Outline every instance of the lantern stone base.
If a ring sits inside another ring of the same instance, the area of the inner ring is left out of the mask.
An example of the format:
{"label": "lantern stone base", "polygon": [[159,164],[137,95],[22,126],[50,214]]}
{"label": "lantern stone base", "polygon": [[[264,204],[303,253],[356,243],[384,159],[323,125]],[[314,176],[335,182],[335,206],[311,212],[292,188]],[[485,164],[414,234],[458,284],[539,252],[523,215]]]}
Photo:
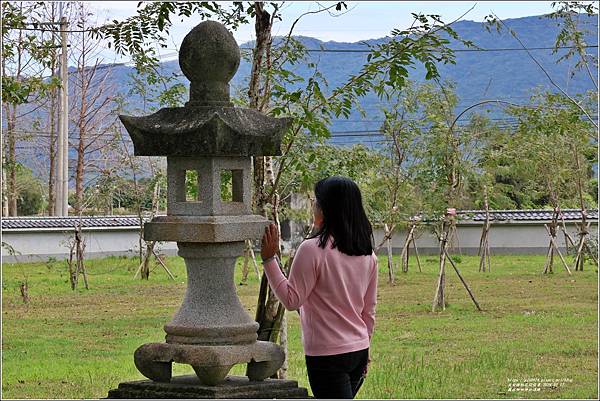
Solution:
{"label": "lantern stone base", "polygon": [[207,346],[199,345],[161,343],[151,343],[140,346],[134,353],[134,362],[139,371],[149,379],[159,382],[171,382],[171,366],[173,362],[191,365],[196,372],[200,383],[207,385],[215,385],[222,382],[233,365],[244,363],[248,364],[247,374],[251,381],[261,381],[275,374],[282,365],[285,357],[283,349],[275,343],[263,341],[257,341],[251,344],[241,345]]}
{"label": "lantern stone base", "polygon": [[176,376],[168,383],[155,382],[150,380],[135,381],[120,383],[117,389],[110,390],[107,398],[112,399],[192,399],[196,398],[209,399],[303,399],[309,398],[307,389],[298,386],[297,381],[291,380],[269,379],[260,382],[250,381],[247,377],[229,376],[220,385],[210,386],[201,384],[195,375]]}

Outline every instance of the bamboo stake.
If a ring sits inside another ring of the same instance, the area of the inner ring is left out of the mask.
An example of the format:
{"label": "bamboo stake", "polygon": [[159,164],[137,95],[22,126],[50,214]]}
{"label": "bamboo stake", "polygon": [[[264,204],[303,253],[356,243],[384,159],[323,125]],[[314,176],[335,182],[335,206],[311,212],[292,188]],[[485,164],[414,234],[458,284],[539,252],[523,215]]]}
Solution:
{"label": "bamboo stake", "polygon": [[87,272],[85,267],[84,260],[85,242],[82,238],[81,231],[81,226],[79,226],[78,229],[79,233],[78,238],[79,238],[78,245],[78,252],[77,259],[78,257],[78,262],[80,265],[80,269],[82,273],[84,281],[84,285],[86,289],[89,289],[89,285],[87,276]]}
{"label": "bamboo stake", "polygon": [[[585,242],[588,234],[591,222],[586,224],[584,229],[584,223],[581,224],[578,235],[580,237],[577,251],[575,259],[575,270],[583,271],[584,265],[584,260],[583,249],[586,244]],[[588,249],[590,248],[585,248]]]}
{"label": "bamboo stake", "polygon": [[488,227],[488,232],[486,235],[486,247],[487,251],[486,252],[488,267],[488,272],[491,272],[491,260],[490,262],[491,256],[491,252],[489,244],[489,229]]}
{"label": "bamboo stake", "polygon": [[414,225],[411,225],[411,228],[409,229],[401,255],[402,271],[406,273],[407,271],[408,273],[409,252],[409,248],[413,234],[414,229]]}
{"label": "bamboo stake", "polygon": [[[565,243],[565,247],[568,253],[570,246],[576,246],[575,245],[574,241],[568,232],[566,226],[564,219],[564,215],[561,214],[562,226],[562,230],[564,235]],[[570,245],[569,244],[570,241]]]}
{"label": "bamboo stake", "polygon": [[242,277],[240,285],[242,285],[246,284],[248,276],[249,271],[248,268],[248,260],[249,256],[248,245],[248,240],[246,240],[245,243],[243,254],[244,259],[243,260],[242,273]]}

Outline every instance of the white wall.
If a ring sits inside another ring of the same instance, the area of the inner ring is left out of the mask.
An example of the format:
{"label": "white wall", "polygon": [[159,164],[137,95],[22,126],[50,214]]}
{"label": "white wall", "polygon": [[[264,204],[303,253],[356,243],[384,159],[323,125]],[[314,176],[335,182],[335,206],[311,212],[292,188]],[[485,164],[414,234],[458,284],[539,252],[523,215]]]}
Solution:
{"label": "white wall", "polygon": [[[549,237],[543,225],[539,223],[496,223],[491,226],[489,234],[489,243],[492,254],[546,254],[549,243]],[[477,255],[482,228],[480,224],[462,224],[457,226],[458,240],[451,243],[456,251],[460,248],[461,253],[468,255]],[[419,231],[416,243],[420,253],[427,254],[437,254],[439,243],[435,236],[428,228],[425,227]],[[404,244],[407,234],[406,230],[397,230],[392,240],[392,246],[395,253],[400,252]],[[571,223],[567,223],[566,226],[572,238],[577,242],[576,227]],[[565,247],[564,236],[560,230],[556,240],[562,252]],[[379,244],[383,236],[383,229],[376,229],[374,235],[376,244]],[[597,231],[598,226],[596,222],[590,228],[592,232]],[[385,253],[385,248],[379,251]]]}
{"label": "white wall", "polygon": [[[2,258],[4,262],[46,261],[50,256],[59,259],[66,259],[69,253],[68,242],[73,236],[72,231],[57,230],[23,229],[21,230],[6,230],[2,232],[2,241],[12,246],[17,252],[16,257],[9,255],[6,249],[2,248]],[[549,240],[543,224],[529,223],[497,223],[491,225],[489,242],[492,254],[546,254]],[[113,255],[137,255],[139,247],[138,240],[139,229],[135,227],[124,227],[120,228],[96,228],[84,229],[83,233],[86,244],[85,254],[88,259]],[[482,227],[478,224],[458,224],[458,241],[453,242],[454,250],[458,251],[459,246],[462,254],[477,254]],[[428,228],[424,227],[418,234],[416,242],[421,254],[438,254],[438,241]],[[405,230],[397,230],[392,241],[393,253],[399,254],[403,246],[407,234]],[[174,256],[178,250],[175,242],[163,242],[158,244],[161,253]],[[373,234],[377,245],[383,236],[383,229],[376,229]],[[576,242],[578,238],[574,225],[568,223],[567,228]],[[559,246],[564,250],[564,237],[561,231],[557,237]],[[595,222],[591,227],[591,232],[597,232],[598,226]],[[381,249],[382,254],[386,249]]]}
{"label": "white wall", "polygon": [[[42,231],[35,229],[27,230],[6,230],[2,232],[2,241],[12,246],[17,253],[16,256],[9,255],[6,249],[2,248],[2,258],[4,262],[46,261],[50,256],[59,259],[66,259],[69,254],[69,242],[73,237],[73,231],[49,230]],[[139,248],[139,228],[131,227],[123,227],[125,228],[83,229],[83,235],[85,243],[85,255],[89,258],[103,257],[113,255],[137,255]],[[176,243],[172,242],[157,243],[161,253],[172,255],[177,251]]]}

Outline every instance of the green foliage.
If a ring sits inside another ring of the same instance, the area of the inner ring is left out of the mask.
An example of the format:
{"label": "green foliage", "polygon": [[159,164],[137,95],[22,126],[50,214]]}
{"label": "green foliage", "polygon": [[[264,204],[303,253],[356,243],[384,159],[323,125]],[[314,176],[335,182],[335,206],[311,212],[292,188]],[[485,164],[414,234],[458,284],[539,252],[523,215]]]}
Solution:
{"label": "green foliage", "polygon": [[[200,186],[204,185],[204,183],[198,181],[198,174],[196,170],[187,170],[185,179],[186,193],[186,199],[191,201],[195,200],[199,200],[199,192]],[[232,174],[231,170],[223,170],[220,175],[221,183],[221,201],[228,202],[232,201]]]}
{"label": "green foliage", "polygon": [[[584,190],[588,191],[590,180],[594,175],[592,165],[597,162],[596,151],[596,141],[590,139],[595,130],[588,120],[582,117],[579,108],[561,94],[542,93],[532,97],[530,104],[520,107],[513,107],[509,109],[510,114],[518,119],[518,126],[512,135],[504,137],[504,143],[497,142],[496,149],[489,153],[485,162],[494,176],[498,192],[492,196],[495,202],[504,198],[511,199],[516,208],[565,207],[579,207],[577,184],[578,176],[584,183]],[[597,194],[587,192],[585,200],[589,208],[596,205]],[[592,101],[593,93],[578,100],[583,103]],[[577,154],[581,165],[581,171],[577,171],[575,158]]]}
{"label": "green foliage", "polygon": [[222,3],[214,2],[138,2],[137,14],[122,21],[115,20],[95,29],[91,33],[93,37],[107,39],[109,48],[113,48],[118,54],[136,55],[153,63],[158,62],[155,47],[166,48],[173,17],[181,18],[194,16],[200,20],[211,19],[216,19],[235,30],[241,23],[248,23],[248,14],[254,6],[250,6],[247,10],[242,2],[234,2],[232,7],[223,7]]}
{"label": "green foliage", "polygon": [[[598,12],[598,7],[597,2],[578,2],[561,1],[551,3],[556,10],[545,17],[562,22],[560,30],[555,40],[553,54],[557,53],[560,47],[569,47],[565,54],[558,59],[557,63],[572,58],[577,55],[578,59],[571,74],[574,75],[576,70],[581,69],[585,67],[589,72],[589,63],[597,69],[598,65],[598,60],[595,54],[591,54],[586,51],[586,45],[585,36],[592,32],[580,26],[579,21],[579,14],[583,13],[589,16],[597,16]],[[593,76],[589,76],[593,80]]]}
{"label": "green foliage", "polygon": [[20,164],[17,164],[17,211],[19,216],[27,216],[36,215],[44,211],[45,199],[43,185],[40,180],[33,176],[32,171],[28,168]]}
{"label": "green foliage", "polygon": [[[414,22],[407,30],[393,30],[391,41],[373,46],[362,69],[341,86],[331,89],[316,64],[309,64],[314,73],[306,79],[292,72],[293,66],[305,60],[306,50],[300,42],[289,36],[281,43],[273,47],[269,66],[259,65],[264,97],[258,106],[261,110],[272,103],[269,113],[275,117],[285,116],[293,118],[293,125],[283,138],[284,155],[277,160],[277,176],[274,187],[270,188],[271,194],[278,190],[281,196],[307,187],[316,180],[312,164],[318,157],[316,144],[322,143],[330,136],[329,128],[332,118],[348,117],[360,98],[369,93],[376,93],[379,98],[387,98],[391,90],[399,91],[405,86],[409,71],[419,62],[425,66],[427,79],[438,79],[437,64],[454,63],[454,54],[448,46],[450,37],[466,46],[474,46],[471,42],[461,40],[453,29],[442,21],[438,15],[413,14]],[[152,49],[156,43],[164,47],[165,37],[171,26],[171,17],[196,15],[203,19],[210,17],[216,18],[233,28],[256,17],[253,2],[246,9],[243,3],[235,3],[230,7],[223,7],[216,3],[172,3],[156,2],[148,4],[140,3],[137,15],[120,22],[114,21],[98,30],[96,34],[109,39],[118,52],[135,55],[139,62],[138,70],[146,73],[156,67],[157,61]],[[272,19],[281,19],[278,4],[272,4]],[[338,11],[347,6],[343,2],[336,5]],[[238,99],[237,104],[247,104],[246,99]],[[328,169],[316,169],[321,175]],[[343,170],[336,169],[335,174],[344,174]],[[156,78],[149,74],[150,84]]]}
{"label": "green foliage", "polygon": [[44,6],[42,2],[2,2],[1,8],[2,30],[2,55],[3,59],[2,82],[2,102],[14,105],[29,103],[32,95],[42,96],[60,85],[58,79],[45,79],[43,72],[50,66],[54,53],[53,43],[51,39],[45,39],[41,36],[22,29],[27,28],[26,21],[30,21],[34,24],[41,22],[39,11]]}

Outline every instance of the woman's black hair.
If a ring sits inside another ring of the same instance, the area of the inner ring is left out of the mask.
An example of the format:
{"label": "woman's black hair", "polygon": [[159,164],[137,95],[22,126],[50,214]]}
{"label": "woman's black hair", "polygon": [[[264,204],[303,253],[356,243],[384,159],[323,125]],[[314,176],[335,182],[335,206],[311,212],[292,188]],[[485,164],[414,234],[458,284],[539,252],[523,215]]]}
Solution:
{"label": "woman's black hair", "polygon": [[314,190],[317,203],[323,214],[323,223],[319,230],[311,238],[319,237],[319,246],[325,249],[329,236],[333,238],[332,247],[348,255],[371,255],[373,251],[373,238],[372,227],[364,211],[360,189],[355,182],[345,177],[333,176],[321,180],[316,183]]}

